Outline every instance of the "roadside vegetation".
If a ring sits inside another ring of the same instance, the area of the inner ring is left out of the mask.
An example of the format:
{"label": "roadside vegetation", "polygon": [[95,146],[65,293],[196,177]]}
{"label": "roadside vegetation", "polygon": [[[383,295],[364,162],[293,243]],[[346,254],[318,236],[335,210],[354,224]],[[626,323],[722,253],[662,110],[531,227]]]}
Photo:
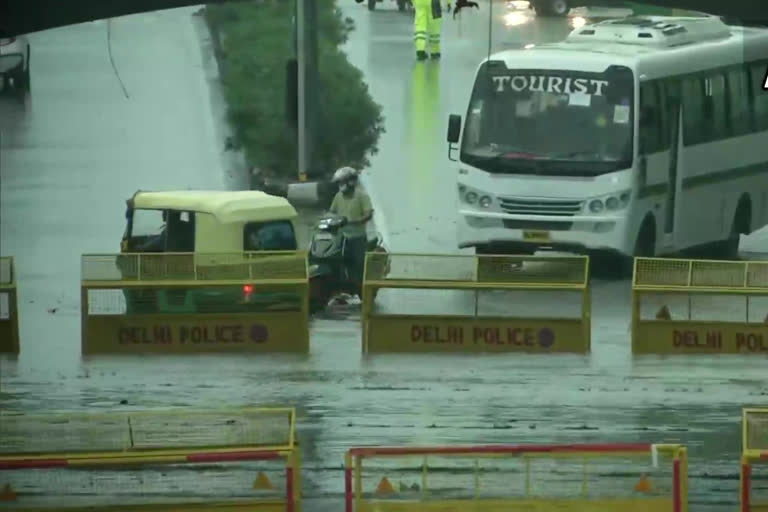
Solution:
{"label": "roadside vegetation", "polygon": [[[297,175],[297,132],[288,120],[286,96],[286,68],[288,60],[294,57],[293,24],[294,2],[283,0],[252,0],[206,6],[205,17],[213,36],[230,118],[235,136],[234,147],[243,149],[250,166],[259,168],[265,175],[290,179]],[[381,108],[372,98],[361,72],[350,63],[341,48],[353,28],[351,21],[343,18],[335,0],[317,0],[319,27],[319,103],[317,140],[310,176],[317,178],[324,177],[340,166],[347,165],[363,168],[369,164],[368,157],[376,153],[378,140],[384,130]]]}

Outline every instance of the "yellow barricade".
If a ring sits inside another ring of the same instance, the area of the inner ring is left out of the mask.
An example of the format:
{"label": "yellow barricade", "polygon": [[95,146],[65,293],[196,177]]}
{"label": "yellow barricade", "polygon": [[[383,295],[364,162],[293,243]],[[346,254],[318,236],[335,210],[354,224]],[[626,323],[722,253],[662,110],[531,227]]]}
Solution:
{"label": "yellow barricade", "polygon": [[756,261],[716,261],[679,259],[635,258],[632,294],[632,349],[634,354],[670,354],[725,353],[768,354],[768,262]]}
{"label": "yellow barricade", "polygon": [[743,438],[741,464],[740,494],[741,512],[768,512],[768,490],[763,483],[768,477],[768,408],[748,408],[743,410]]}
{"label": "yellow barricade", "polygon": [[19,337],[18,311],[17,296],[14,261],[12,257],[0,257],[0,353],[5,353],[18,354],[20,350]]}
{"label": "yellow barricade", "polygon": [[0,437],[3,441],[0,456],[0,510],[43,511],[61,510],[76,511],[150,510],[160,512],[198,511],[301,512],[300,451],[295,439],[295,411],[291,408],[279,409],[246,409],[197,412],[167,411],[128,413],[32,415],[0,415]]}
{"label": "yellow barricade", "polygon": [[505,445],[429,447],[370,447],[349,449],[345,462],[345,490],[346,512],[504,512],[515,510],[547,512],[686,512],[688,503],[687,453],[685,446],[641,443],[637,444]]}
{"label": "yellow barricade", "polygon": [[[590,300],[587,257],[425,255],[369,253],[366,258],[362,311],[362,344],[364,353],[409,352],[560,352],[585,353],[590,351]],[[387,289],[399,289],[395,297],[387,297]]]}
{"label": "yellow barricade", "polygon": [[82,256],[82,350],[83,354],[154,352],[309,352],[308,270],[306,251],[267,253],[263,252],[216,254],[119,254]]}

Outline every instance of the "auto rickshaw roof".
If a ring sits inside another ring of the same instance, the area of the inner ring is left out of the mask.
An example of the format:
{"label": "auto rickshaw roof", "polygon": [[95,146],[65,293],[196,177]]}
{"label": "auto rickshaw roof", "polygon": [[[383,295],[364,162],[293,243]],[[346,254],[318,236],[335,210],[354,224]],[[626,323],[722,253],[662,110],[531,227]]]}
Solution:
{"label": "auto rickshaw roof", "polygon": [[132,198],[133,208],[138,209],[154,209],[161,210],[168,209],[199,212],[212,214],[222,223],[245,222],[254,222],[296,218],[297,213],[293,206],[284,198],[267,194],[260,191],[158,191],[150,192],[138,191]]}

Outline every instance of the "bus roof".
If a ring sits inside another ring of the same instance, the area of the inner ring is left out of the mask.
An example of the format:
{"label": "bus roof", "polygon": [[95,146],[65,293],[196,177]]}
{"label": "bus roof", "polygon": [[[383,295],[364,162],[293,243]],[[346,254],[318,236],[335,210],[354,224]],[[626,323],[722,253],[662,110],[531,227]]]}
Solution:
{"label": "bus roof", "polygon": [[168,209],[206,213],[214,215],[222,223],[226,223],[252,221],[256,222],[283,219],[292,219],[298,216],[293,206],[284,198],[270,195],[260,191],[191,191],[137,191],[131,200],[134,208],[139,209]]}
{"label": "bus roof", "polygon": [[746,60],[764,58],[768,53],[768,29],[728,26],[718,18],[710,16],[692,17],[658,16],[633,16],[625,18],[608,20],[574,29],[566,40],[495,53],[485,60],[502,60],[509,69],[550,69],[601,72],[611,65],[624,65],[651,78],[676,74],[692,73],[722,66],[737,64]]}

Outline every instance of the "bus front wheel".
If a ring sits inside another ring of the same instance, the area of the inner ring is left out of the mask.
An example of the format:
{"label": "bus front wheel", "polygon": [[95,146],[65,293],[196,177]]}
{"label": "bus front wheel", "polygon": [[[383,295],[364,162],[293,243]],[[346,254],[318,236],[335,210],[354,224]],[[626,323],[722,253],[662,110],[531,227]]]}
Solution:
{"label": "bus front wheel", "polygon": [[649,215],[644,220],[639,231],[636,239],[632,256],[625,257],[622,272],[623,276],[632,278],[634,269],[634,257],[644,257],[649,258],[655,256],[656,234],[656,230],[654,218]]}

